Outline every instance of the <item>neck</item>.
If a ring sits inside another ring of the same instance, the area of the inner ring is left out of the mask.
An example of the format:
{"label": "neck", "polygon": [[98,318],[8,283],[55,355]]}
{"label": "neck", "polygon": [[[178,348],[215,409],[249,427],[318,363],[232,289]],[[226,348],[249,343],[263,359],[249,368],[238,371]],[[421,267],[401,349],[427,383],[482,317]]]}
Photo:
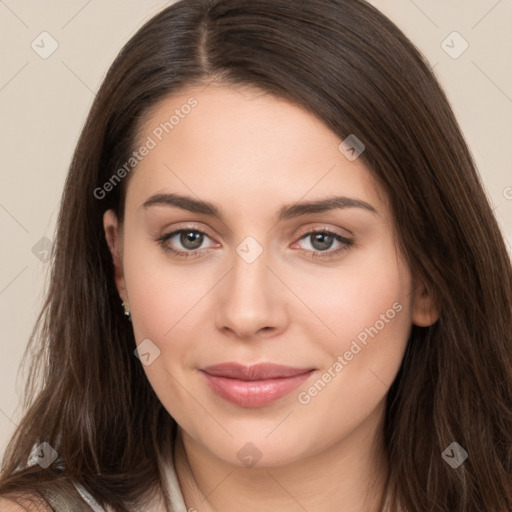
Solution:
{"label": "neck", "polygon": [[254,512],[273,510],[288,512],[303,510],[350,512],[377,512],[381,510],[388,469],[383,447],[382,426],[384,404],[381,404],[367,420],[339,442],[314,455],[309,455],[283,466],[261,467],[255,466],[251,468],[237,466],[218,458],[203,445],[197,442],[178,427],[175,449],[175,464],[179,482],[188,510],[196,510],[200,512],[238,512],[242,510]]}

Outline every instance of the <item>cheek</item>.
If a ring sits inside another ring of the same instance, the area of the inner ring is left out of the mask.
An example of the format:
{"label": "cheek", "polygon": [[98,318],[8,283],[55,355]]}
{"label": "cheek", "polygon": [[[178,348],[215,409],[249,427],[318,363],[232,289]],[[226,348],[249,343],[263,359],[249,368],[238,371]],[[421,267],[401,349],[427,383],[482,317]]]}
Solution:
{"label": "cheek", "polygon": [[129,237],[126,237],[124,272],[129,295],[134,333],[137,345],[148,339],[158,348],[158,356],[143,368],[154,391],[171,415],[181,424],[193,430],[194,426],[188,411],[191,403],[190,396],[199,396],[200,390],[194,388],[194,382],[189,381],[189,371],[194,366],[193,355],[194,342],[208,338],[200,330],[208,328],[204,324],[204,310],[207,305],[207,292],[214,285],[208,281],[209,274],[192,270],[193,266],[177,265],[170,262],[165,254],[149,243],[145,246],[140,241],[129,246]]}
{"label": "cheek", "polygon": [[306,422],[311,418],[331,418],[331,422],[321,423],[326,440],[340,435],[340,430],[347,433],[356,428],[384,399],[400,367],[409,336],[411,321],[410,273],[405,265],[396,258],[394,252],[384,250],[369,257],[335,278],[329,280],[329,294],[322,294],[318,291],[312,296],[325,321],[337,335],[315,335],[310,330],[309,337],[317,341],[317,348],[321,348],[325,356],[317,380],[299,391],[298,401],[301,405],[301,419]]}
{"label": "cheek", "polygon": [[145,338],[154,339],[155,343],[160,344],[165,343],[166,338],[171,338],[176,330],[184,323],[190,322],[194,315],[194,305],[204,297],[211,286],[208,280],[208,271],[198,271],[198,267],[193,265],[181,265],[176,263],[153,241],[139,240],[132,236],[127,235],[125,243],[124,273],[128,291],[134,329],[137,342]]}
{"label": "cheek", "polygon": [[[317,288],[315,293],[310,296],[312,306],[332,332],[319,336],[310,331],[309,338],[317,340],[317,346],[321,347],[326,355],[320,377],[327,372],[324,379],[329,380],[328,388],[316,402],[316,406],[337,404],[341,407],[340,414],[347,410],[358,411],[363,415],[381,400],[396,376],[403,358],[411,327],[411,277],[407,266],[397,256],[390,242],[382,244],[378,251],[361,256],[356,263],[348,265],[325,281],[329,285],[328,292],[323,293]],[[320,383],[316,388],[311,390],[313,397],[324,386]]]}
{"label": "cheek", "polygon": [[[398,258],[390,241],[384,240],[375,250],[357,253],[341,263],[338,269],[309,276],[305,273],[297,281],[296,293],[302,297],[316,317],[321,320],[324,327],[317,339],[322,339],[331,354],[349,349],[351,341],[358,338],[363,341],[370,336],[368,329],[375,334],[375,326],[379,334],[400,335],[406,338],[411,320],[411,278],[407,266]],[[311,315],[311,322],[318,330],[319,321]]]}

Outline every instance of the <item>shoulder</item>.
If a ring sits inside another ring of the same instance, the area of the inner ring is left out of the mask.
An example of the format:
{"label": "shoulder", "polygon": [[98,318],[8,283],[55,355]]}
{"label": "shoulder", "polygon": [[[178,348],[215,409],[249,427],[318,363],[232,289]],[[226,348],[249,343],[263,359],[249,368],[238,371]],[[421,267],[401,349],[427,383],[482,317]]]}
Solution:
{"label": "shoulder", "polygon": [[22,498],[18,498],[18,500],[4,498],[0,497],[0,510],[3,512],[52,512],[52,509],[46,501],[39,497],[33,496],[25,496]]}
{"label": "shoulder", "polygon": [[78,512],[108,512],[98,505],[79,483],[64,473],[54,474],[47,472],[43,474],[26,472],[14,476],[5,484],[0,486],[0,512],[53,512],[63,510]]}

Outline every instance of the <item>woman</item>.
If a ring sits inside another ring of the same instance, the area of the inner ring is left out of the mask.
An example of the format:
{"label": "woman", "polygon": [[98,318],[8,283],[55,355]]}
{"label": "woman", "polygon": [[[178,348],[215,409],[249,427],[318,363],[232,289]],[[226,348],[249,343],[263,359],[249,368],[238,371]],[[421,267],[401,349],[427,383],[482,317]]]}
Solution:
{"label": "woman", "polygon": [[[149,21],[125,46],[106,76],[81,135],[66,182],[57,234],[50,290],[32,342],[42,344],[28,388],[35,396],[6,453],[0,484],[4,511],[23,506],[38,510],[208,510],[465,511],[512,510],[512,364],[511,266],[501,235],[446,97],[419,52],[391,22],[363,0],[314,0],[302,3],[279,0],[191,0],[176,2]],[[37,372],[44,367],[42,389],[37,388]]]}

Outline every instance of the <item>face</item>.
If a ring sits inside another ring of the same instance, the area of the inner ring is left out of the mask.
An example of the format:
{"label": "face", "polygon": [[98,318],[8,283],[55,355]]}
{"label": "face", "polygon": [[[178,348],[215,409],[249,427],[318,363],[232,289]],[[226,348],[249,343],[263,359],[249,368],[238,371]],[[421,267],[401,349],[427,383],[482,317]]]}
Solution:
{"label": "face", "polygon": [[[397,248],[387,199],[360,158],[350,159],[338,148],[342,140],[307,111],[272,96],[248,89],[211,85],[205,89],[191,89],[164,100],[149,113],[140,128],[138,144],[140,161],[129,178],[124,221],[121,227],[112,211],[106,212],[103,222],[116,269],[116,283],[121,297],[131,312],[134,332],[148,379],[161,401],[189,439],[215,457],[240,466],[246,454],[261,457],[258,464],[272,466],[293,462],[337,446],[359,429],[382,415],[385,396],[399,369],[412,323],[427,325],[435,319],[422,287],[413,287],[413,277]],[[261,363],[280,366],[259,367],[262,373],[246,368]],[[209,366],[231,364],[206,371]]]}

